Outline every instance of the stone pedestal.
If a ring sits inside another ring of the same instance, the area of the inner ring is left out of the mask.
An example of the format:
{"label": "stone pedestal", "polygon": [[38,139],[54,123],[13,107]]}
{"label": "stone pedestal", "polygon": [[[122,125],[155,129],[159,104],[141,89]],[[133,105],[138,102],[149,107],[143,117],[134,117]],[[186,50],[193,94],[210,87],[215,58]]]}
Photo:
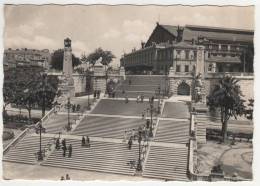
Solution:
{"label": "stone pedestal", "polygon": [[93,87],[94,91],[96,90],[100,90],[103,94],[106,90],[106,74],[104,66],[100,63],[100,60],[98,60],[94,66],[94,72],[93,83]]}
{"label": "stone pedestal", "polygon": [[120,68],[119,74],[122,78],[124,81],[126,79],[125,74],[125,69],[122,65]]}

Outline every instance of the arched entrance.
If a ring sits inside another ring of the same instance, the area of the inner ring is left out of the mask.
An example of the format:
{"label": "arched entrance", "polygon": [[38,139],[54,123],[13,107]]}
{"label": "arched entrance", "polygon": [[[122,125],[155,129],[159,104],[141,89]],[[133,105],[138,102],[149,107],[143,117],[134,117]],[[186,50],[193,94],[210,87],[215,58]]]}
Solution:
{"label": "arched entrance", "polygon": [[181,82],[178,86],[177,91],[177,95],[190,95],[190,87],[187,83],[183,81],[184,82]]}

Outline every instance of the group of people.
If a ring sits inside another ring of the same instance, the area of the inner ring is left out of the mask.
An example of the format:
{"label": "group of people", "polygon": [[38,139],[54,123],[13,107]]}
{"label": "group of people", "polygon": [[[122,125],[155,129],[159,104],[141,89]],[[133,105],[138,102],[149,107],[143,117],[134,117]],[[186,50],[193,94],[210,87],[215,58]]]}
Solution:
{"label": "group of people", "polygon": [[100,99],[98,98],[100,98],[101,90],[95,90],[94,93],[94,98]]}
{"label": "group of people", "polygon": [[83,135],[82,140],[81,146],[82,145],[83,146],[90,147],[90,140],[88,136],[86,136],[86,139]]}
{"label": "group of people", "polygon": [[144,99],[144,95],[142,94],[140,95],[138,95],[136,99],[136,102],[139,103],[143,103]]}
{"label": "group of people", "polygon": [[65,178],[64,176],[61,176],[61,180],[63,181],[64,180],[70,180],[70,178],[69,174],[66,174]]}
{"label": "group of people", "polygon": [[66,151],[68,150],[68,157],[70,158],[72,154],[72,144],[70,144],[67,148],[66,144],[66,140],[64,139],[63,138],[61,142],[62,148],[60,145],[60,138],[57,138],[56,141],[55,149],[58,150],[61,148],[63,151],[63,157],[67,156],[66,155]]}
{"label": "group of people", "polygon": [[75,105],[77,104],[72,104],[72,112],[76,112],[80,111],[80,105],[79,104]]}

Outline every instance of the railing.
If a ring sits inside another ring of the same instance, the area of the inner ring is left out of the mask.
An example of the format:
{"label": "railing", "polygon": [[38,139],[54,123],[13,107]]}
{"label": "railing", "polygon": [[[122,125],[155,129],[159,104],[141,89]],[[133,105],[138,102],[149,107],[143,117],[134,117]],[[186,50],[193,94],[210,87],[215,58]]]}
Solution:
{"label": "railing", "polygon": [[7,145],[3,151],[3,155],[4,155],[8,152],[11,147],[16,145],[19,140],[20,139],[24,137],[29,130],[29,128],[27,128],[17,136],[11,143]]}
{"label": "railing", "polygon": [[209,73],[205,74],[205,78],[220,78],[226,75],[229,75],[239,77],[248,77],[253,78],[254,74],[255,73],[243,72],[217,72],[213,73],[213,72],[211,73],[207,72]]}

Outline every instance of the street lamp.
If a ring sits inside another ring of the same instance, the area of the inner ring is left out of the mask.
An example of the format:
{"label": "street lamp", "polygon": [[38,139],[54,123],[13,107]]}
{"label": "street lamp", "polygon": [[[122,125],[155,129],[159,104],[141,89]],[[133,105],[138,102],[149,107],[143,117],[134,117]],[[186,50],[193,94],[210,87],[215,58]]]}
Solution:
{"label": "street lamp", "polygon": [[47,77],[47,75],[44,71],[42,74],[41,72],[42,78],[42,117],[46,116],[45,115],[46,105],[45,103],[46,99],[45,101],[46,95],[46,85],[47,81],[46,83]]}
{"label": "street lamp", "polygon": [[70,109],[72,106],[72,104],[70,102],[70,98],[68,98],[68,101],[66,105],[68,110],[68,120],[67,131],[70,131],[71,129],[70,116]]}
{"label": "street lamp", "polygon": [[137,169],[135,170],[140,171],[142,170],[141,155],[141,149],[142,135],[142,128],[139,128],[138,135],[139,150],[139,154],[138,158]]}
{"label": "street lamp", "polygon": [[157,91],[154,92],[156,93],[158,100],[158,105],[157,107],[158,111],[158,115],[160,112],[160,101],[161,91],[161,87],[159,86]]}
{"label": "street lamp", "polygon": [[39,130],[39,135],[40,139],[39,137],[40,142],[39,145],[40,143],[39,147],[39,151],[37,153],[37,157],[38,161],[42,161],[43,159],[42,145],[42,141],[41,137],[42,131],[42,129],[44,133],[45,132],[45,128],[42,127],[42,123],[40,120],[39,123],[38,128],[36,128],[36,134],[37,132],[37,135]]}
{"label": "street lamp", "polygon": [[92,109],[90,107],[90,80],[89,82],[90,78],[90,75],[88,71],[87,77],[88,79],[87,78],[88,84],[87,88],[88,90],[88,101],[87,110],[88,110]]}
{"label": "street lamp", "polygon": [[153,112],[155,111],[153,103],[153,101],[154,100],[150,99],[150,108],[146,109],[149,111],[150,111],[150,127],[149,136],[152,137],[153,137]]}

